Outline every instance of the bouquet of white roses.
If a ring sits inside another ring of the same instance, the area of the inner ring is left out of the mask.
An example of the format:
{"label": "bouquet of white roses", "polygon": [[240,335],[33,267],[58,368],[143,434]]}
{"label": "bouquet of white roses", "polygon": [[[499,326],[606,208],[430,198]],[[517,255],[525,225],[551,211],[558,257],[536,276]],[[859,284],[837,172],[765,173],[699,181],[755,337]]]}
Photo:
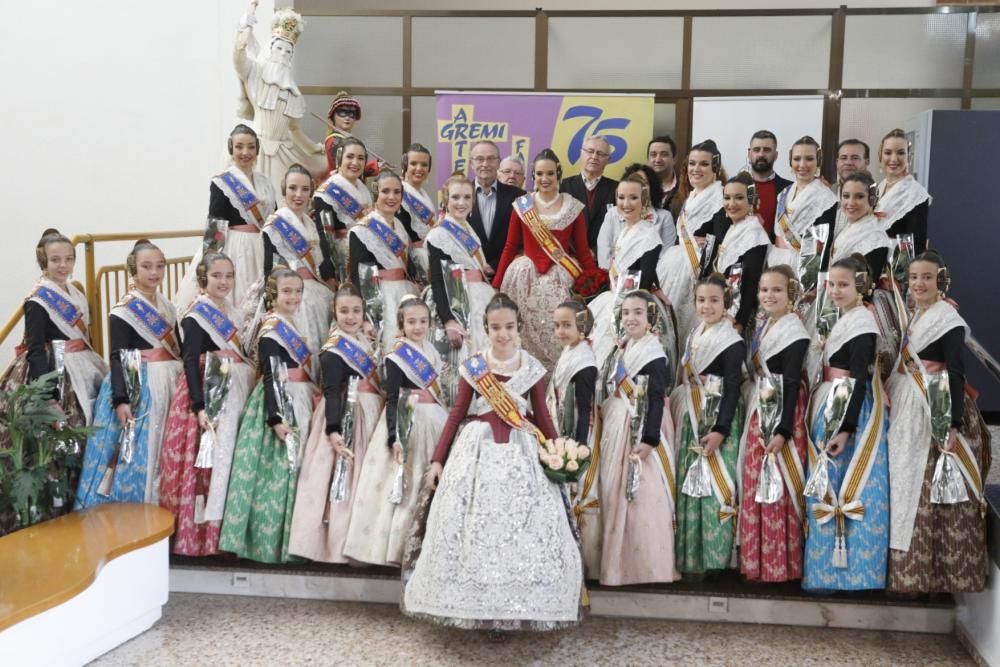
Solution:
{"label": "bouquet of white roses", "polygon": [[582,445],[572,439],[560,437],[549,441],[539,447],[539,458],[546,476],[556,483],[569,483],[578,481],[590,465],[591,450],[586,445]]}

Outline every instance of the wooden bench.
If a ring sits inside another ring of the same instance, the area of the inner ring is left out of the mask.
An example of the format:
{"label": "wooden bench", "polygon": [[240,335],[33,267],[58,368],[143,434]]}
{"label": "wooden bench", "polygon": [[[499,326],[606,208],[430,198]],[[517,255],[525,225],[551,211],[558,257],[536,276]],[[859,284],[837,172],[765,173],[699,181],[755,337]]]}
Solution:
{"label": "wooden bench", "polygon": [[159,618],[168,594],[168,539],[174,528],[173,515],[158,506],[143,504],[104,504],[82,512],[68,514],[0,538],[0,653],[0,662],[9,665],[81,665],[108,651],[149,628]]}

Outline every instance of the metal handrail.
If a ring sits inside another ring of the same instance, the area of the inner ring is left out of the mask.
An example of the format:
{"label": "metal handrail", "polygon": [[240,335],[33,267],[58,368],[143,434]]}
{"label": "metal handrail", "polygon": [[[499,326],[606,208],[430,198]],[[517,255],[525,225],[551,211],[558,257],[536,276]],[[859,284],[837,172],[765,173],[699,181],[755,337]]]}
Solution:
{"label": "metal handrail", "polygon": [[[196,237],[201,237],[204,233],[203,229],[185,230],[118,233],[77,234],[70,238],[70,242],[74,247],[82,243],[84,247],[84,289],[91,315],[92,324],[90,332],[91,342],[98,354],[103,352],[103,323],[100,314],[100,294],[98,286],[98,270],[96,266],[95,247],[96,243],[111,242],[136,241],[142,239],[151,240]],[[19,305],[11,314],[0,332],[1,345],[23,318],[23,306]],[[190,262],[189,258],[173,258],[167,263],[176,263],[185,259]],[[115,267],[101,267],[102,275]]]}

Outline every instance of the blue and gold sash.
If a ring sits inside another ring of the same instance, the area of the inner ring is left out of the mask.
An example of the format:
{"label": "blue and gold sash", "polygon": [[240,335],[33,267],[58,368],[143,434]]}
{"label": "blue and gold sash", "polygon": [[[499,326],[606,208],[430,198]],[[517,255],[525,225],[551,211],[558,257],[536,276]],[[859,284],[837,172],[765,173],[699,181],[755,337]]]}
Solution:
{"label": "blue and gold sash", "polygon": [[213,305],[199,299],[192,306],[191,311],[211,327],[221,338],[227,342],[238,352],[242,349],[237,326],[226,314]]}
{"label": "blue and gold sash", "polygon": [[68,299],[54,290],[43,285],[38,287],[30,298],[36,298],[41,301],[48,311],[55,314],[72,328],[78,329],[86,340],[87,336],[86,326],[83,320],[83,313]]}
{"label": "blue and gold sash", "polygon": [[396,343],[393,353],[399,360],[403,362],[412,373],[411,379],[416,378],[424,389],[431,391],[436,398],[440,399],[440,387],[438,381],[438,374],[433,365],[423,354],[407,341],[401,340]]}
{"label": "blue and gold sash", "polygon": [[386,246],[395,255],[405,261],[405,252],[408,246],[391,227],[375,216],[371,216],[362,224],[368,229],[374,233]]}
{"label": "blue and gold sash", "polygon": [[473,259],[479,264],[481,269],[485,268],[486,264],[486,260],[482,253],[481,245],[477,237],[469,232],[458,223],[446,217],[439,224],[441,228],[448,232]]}
{"label": "blue and gold sash", "polygon": [[175,337],[173,327],[156,309],[143,299],[134,295],[129,295],[122,305],[135,317],[138,322],[144,326],[151,335],[162,343],[163,347],[175,357],[180,359],[180,349]]}
{"label": "blue and gold sash", "polygon": [[311,253],[310,242],[288,221],[279,215],[274,217],[273,224],[287,246],[296,254],[298,258],[306,262],[310,270],[317,275],[316,265]]}
{"label": "blue and gold sash", "polygon": [[291,324],[278,317],[272,315],[263,324],[261,328],[261,337],[273,331],[278,340],[289,353],[299,366],[308,372],[308,366],[311,354],[306,343]]}
{"label": "blue and gold sash", "polygon": [[430,225],[434,215],[434,211],[428,207],[416,196],[404,189],[403,194],[403,204],[418,217],[420,221],[426,225]]}
{"label": "blue and gold sash", "polygon": [[326,195],[336,202],[346,213],[356,220],[360,218],[364,211],[364,206],[353,197],[345,190],[331,180],[322,188],[321,192]]}
{"label": "blue and gold sash", "polygon": [[225,185],[237,198],[240,203],[257,221],[261,225],[265,222],[262,214],[259,209],[260,202],[256,195],[239,180],[235,175],[228,171],[221,173],[219,178]]}
{"label": "blue and gold sash", "polygon": [[366,351],[358,344],[345,336],[333,335],[322,348],[333,351],[343,358],[346,362],[366,379],[378,385],[380,381],[378,374],[378,365]]}

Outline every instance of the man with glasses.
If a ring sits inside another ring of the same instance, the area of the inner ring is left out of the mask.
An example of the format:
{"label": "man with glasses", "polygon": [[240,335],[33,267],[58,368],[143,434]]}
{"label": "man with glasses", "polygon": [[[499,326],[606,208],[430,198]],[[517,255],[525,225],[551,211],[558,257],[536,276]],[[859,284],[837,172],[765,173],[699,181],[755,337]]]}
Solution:
{"label": "man with glasses", "polygon": [[[349,136],[354,136],[353,131],[354,126],[361,118],[361,106],[358,99],[350,95],[345,91],[339,91],[333,100],[328,115],[329,119],[333,126],[325,141],[325,150],[329,173],[336,171],[336,153],[342,141]],[[378,161],[372,158],[366,165],[364,173],[365,178],[376,176],[379,172]]]}
{"label": "man with glasses", "polygon": [[522,189],[500,182],[497,178],[500,161],[500,150],[494,142],[487,140],[481,140],[472,144],[469,160],[474,172],[475,201],[468,219],[469,223],[479,238],[487,262],[496,271],[507,237],[515,199],[525,193]]}
{"label": "man with glasses", "polygon": [[498,173],[498,181],[524,190],[525,179],[526,181],[525,167],[523,163],[518,157],[513,156],[509,156],[501,161]]}
{"label": "man with glasses", "polygon": [[615,193],[618,182],[603,175],[611,154],[610,143],[603,137],[596,135],[585,140],[582,151],[583,162],[580,175],[564,178],[559,191],[570,194],[585,205],[584,215],[587,223],[588,241],[592,251],[596,254],[598,234],[608,208],[615,204]]}

